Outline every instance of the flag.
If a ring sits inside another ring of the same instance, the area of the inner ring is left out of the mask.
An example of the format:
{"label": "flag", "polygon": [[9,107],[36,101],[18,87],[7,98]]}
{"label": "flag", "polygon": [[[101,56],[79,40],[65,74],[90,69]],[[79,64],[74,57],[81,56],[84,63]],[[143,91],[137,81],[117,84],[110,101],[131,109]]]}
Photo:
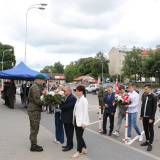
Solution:
{"label": "flag", "polygon": [[115,89],[115,93],[118,94],[119,92],[119,87],[118,80],[116,78]]}

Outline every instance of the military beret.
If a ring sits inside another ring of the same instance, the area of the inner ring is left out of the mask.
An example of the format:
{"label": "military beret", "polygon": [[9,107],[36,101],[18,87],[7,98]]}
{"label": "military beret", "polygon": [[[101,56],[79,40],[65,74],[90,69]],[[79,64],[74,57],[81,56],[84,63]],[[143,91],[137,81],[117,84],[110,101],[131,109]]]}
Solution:
{"label": "military beret", "polygon": [[35,77],[35,79],[44,79],[45,81],[46,77],[42,74],[37,74]]}

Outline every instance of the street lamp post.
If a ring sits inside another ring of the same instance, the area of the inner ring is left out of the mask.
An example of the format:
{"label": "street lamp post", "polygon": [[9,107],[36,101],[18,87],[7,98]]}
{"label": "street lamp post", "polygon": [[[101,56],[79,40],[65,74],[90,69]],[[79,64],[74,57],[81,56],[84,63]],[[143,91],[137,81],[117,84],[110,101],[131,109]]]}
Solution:
{"label": "street lamp post", "polygon": [[99,60],[101,63],[101,77],[100,75],[101,78],[102,87],[103,86],[104,72],[104,62],[106,62],[106,60],[101,56],[102,57],[98,57],[97,60]]}
{"label": "street lamp post", "polygon": [[103,85],[103,62],[104,62],[101,58],[102,68],[102,74],[101,72],[102,80],[102,87]]}
{"label": "street lamp post", "polygon": [[[2,58],[1,62],[2,68],[1,66],[1,71],[3,71],[3,62],[4,64],[3,60],[4,62],[4,57],[5,53],[9,51],[9,52],[14,50],[10,48],[11,49],[7,49],[2,52]],[[2,82],[2,90],[3,88],[3,78],[1,82]]]}
{"label": "street lamp post", "polygon": [[26,15],[25,19],[26,17],[25,28],[25,54],[24,61],[26,65],[26,61],[27,47],[27,37],[28,27],[27,29],[28,25],[28,14],[31,9],[38,9],[43,10],[46,8],[44,7],[48,5],[45,3],[39,3],[41,4],[37,4],[31,5],[27,10]]}

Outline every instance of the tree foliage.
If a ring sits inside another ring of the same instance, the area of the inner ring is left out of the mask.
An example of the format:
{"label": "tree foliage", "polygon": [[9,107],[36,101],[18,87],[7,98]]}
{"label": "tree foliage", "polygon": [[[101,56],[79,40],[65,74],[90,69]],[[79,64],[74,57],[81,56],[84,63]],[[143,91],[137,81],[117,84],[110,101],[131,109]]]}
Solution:
{"label": "tree foliage", "polygon": [[3,70],[9,69],[13,67],[14,65],[15,67],[16,61],[14,53],[14,49],[13,46],[0,43],[0,66],[2,70],[2,62],[3,64]]}
{"label": "tree foliage", "polygon": [[133,75],[135,76],[135,80],[137,80],[136,74],[137,75],[140,77],[142,76],[142,50],[138,48],[136,48],[134,47],[132,51],[129,51],[125,57],[125,59],[123,65],[123,73],[124,75],[129,77],[129,78]]}
{"label": "tree foliage", "polygon": [[160,49],[152,50],[148,50],[148,55],[144,57],[142,55],[142,50],[135,48],[133,48],[133,50],[129,52],[128,53],[125,58],[125,60],[123,66],[123,71],[124,75],[129,77],[129,78],[134,75],[135,75],[135,80],[137,80],[137,74],[141,79],[141,76],[146,77],[156,77],[160,79]]}
{"label": "tree foliage", "polygon": [[149,56],[145,57],[143,60],[143,72],[145,77],[155,77],[159,78],[159,82],[160,80],[160,50],[156,50],[155,52],[152,50],[150,50]]}
{"label": "tree foliage", "polygon": [[64,64],[63,66],[60,62],[56,62],[55,64],[54,62],[54,67],[56,71],[56,73],[64,73]]}
{"label": "tree foliage", "polygon": [[72,62],[68,65],[67,65],[64,72],[67,83],[68,82],[74,81],[72,80],[74,79],[77,74],[78,76],[78,65],[77,65],[73,62]]}
{"label": "tree foliage", "polygon": [[76,76],[85,75],[87,74],[94,77],[94,78],[98,78],[98,76],[101,76],[102,72],[102,62],[103,64],[103,70],[104,76],[107,76],[108,74],[108,63],[109,61],[105,58],[103,53],[102,52],[98,52],[95,57],[92,57],[82,58],[74,62],[73,62],[65,68],[65,76],[67,81],[73,81],[73,80]]}
{"label": "tree foliage", "polygon": [[54,65],[46,66],[41,71],[41,72],[52,73],[64,73],[66,78],[66,81],[69,82],[73,81],[73,80],[76,76],[85,75],[87,74],[94,77],[94,78],[98,78],[98,76],[101,76],[102,72],[102,62],[103,64],[103,72],[104,76],[108,76],[108,63],[109,61],[105,58],[103,53],[102,52],[98,52],[95,57],[80,58],[79,60],[72,62],[64,68],[64,66],[59,62],[54,63]]}
{"label": "tree foliage", "polygon": [[59,62],[55,62],[54,64],[49,66],[45,66],[41,71],[41,72],[48,73],[53,73],[51,74],[56,73],[64,73],[64,65],[63,65]]}

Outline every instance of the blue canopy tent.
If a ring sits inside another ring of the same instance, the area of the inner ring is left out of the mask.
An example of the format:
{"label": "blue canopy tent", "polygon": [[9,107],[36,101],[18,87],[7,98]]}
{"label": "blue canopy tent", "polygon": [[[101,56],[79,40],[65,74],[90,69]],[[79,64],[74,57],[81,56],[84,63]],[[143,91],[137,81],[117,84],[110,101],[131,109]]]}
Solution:
{"label": "blue canopy tent", "polygon": [[48,75],[47,75],[43,73],[41,73],[31,69],[22,62],[19,63],[19,64],[14,67],[10,69],[1,71],[0,74],[0,78],[7,79],[23,80],[34,80],[36,75],[41,74],[43,74],[46,78],[47,81],[49,79]]}

